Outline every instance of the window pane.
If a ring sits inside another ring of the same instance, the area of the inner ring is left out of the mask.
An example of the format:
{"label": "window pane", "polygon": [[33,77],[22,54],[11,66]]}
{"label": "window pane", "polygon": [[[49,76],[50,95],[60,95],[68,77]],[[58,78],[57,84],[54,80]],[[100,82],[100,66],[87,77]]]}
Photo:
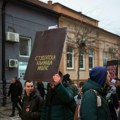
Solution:
{"label": "window pane", "polygon": [[72,67],[72,54],[67,54],[67,67]]}
{"label": "window pane", "polygon": [[94,64],[94,51],[93,50],[89,50],[89,69],[93,68]]}
{"label": "window pane", "polygon": [[21,37],[20,38],[20,45],[19,43],[20,49],[20,55],[27,56],[31,55],[30,54],[31,47],[30,43],[30,39],[29,38]]}
{"label": "window pane", "polygon": [[69,46],[67,48],[67,68],[73,68],[73,48]]}
{"label": "window pane", "polygon": [[103,65],[106,66],[107,64],[107,53],[105,51],[103,54]]}
{"label": "window pane", "polygon": [[84,68],[83,58],[83,54],[81,55],[80,56],[80,64],[79,68]]}
{"label": "window pane", "polygon": [[89,57],[89,67],[90,69],[93,68],[93,58],[91,57]]}

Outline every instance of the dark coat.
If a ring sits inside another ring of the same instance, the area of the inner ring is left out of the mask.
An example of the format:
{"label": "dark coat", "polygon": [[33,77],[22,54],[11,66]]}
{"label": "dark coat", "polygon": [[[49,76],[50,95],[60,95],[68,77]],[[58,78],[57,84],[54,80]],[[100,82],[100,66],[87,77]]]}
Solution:
{"label": "dark coat", "polygon": [[70,107],[70,104],[73,99],[74,99],[74,95],[73,91],[71,87],[64,87],[63,84],[59,84],[59,85],[54,88],[55,89],[50,88],[48,89],[48,93],[47,93],[45,105],[43,110],[41,114],[41,119],[39,120],[73,120],[73,113]]}
{"label": "dark coat", "polygon": [[8,96],[11,96],[11,101],[14,102],[18,102],[22,94],[23,88],[22,89],[22,84],[18,81],[14,82],[16,83],[11,83],[9,87]]}
{"label": "dark coat", "polygon": [[118,120],[120,120],[120,107],[119,109],[118,116]]}
{"label": "dark coat", "polygon": [[22,111],[20,117],[21,115],[22,120],[40,120],[40,114],[43,103],[43,99],[42,98],[37,91],[34,90],[29,97],[28,95],[27,97],[26,92],[23,98],[22,105]]}
{"label": "dark coat", "polygon": [[108,104],[112,118],[112,120],[117,120],[117,116],[116,109],[120,108],[119,107],[119,104],[118,99],[116,94],[114,93],[115,94],[111,94],[110,98],[106,101],[108,101]]}
{"label": "dark coat", "polygon": [[[80,115],[82,120],[111,120],[111,117],[107,101],[104,99],[102,95],[103,95],[101,86],[97,83],[91,80],[88,80],[84,85],[82,91],[83,89],[83,95],[84,93],[81,103]],[[92,93],[90,89],[93,89],[97,91],[101,97],[102,105],[101,107],[97,107],[97,98],[95,93],[93,91]]]}
{"label": "dark coat", "polygon": [[40,84],[38,81],[37,86],[37,88],[41,96],[44,98],[45,94],[44,84],[41,82]]}

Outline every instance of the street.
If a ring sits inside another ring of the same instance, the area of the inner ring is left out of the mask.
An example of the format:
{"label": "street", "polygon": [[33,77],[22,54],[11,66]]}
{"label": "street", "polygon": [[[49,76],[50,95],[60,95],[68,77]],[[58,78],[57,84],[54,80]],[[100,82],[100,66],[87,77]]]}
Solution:
{"label": "street", "polygon": [[16,111],[16,115],[13,117],[9,117],[9,116],[11,113],[11,105],[9,103],[8,105],[4,106],[6,107],[0,106],[0,120],[21,120],[18,115],[17,113],[17,109]]}

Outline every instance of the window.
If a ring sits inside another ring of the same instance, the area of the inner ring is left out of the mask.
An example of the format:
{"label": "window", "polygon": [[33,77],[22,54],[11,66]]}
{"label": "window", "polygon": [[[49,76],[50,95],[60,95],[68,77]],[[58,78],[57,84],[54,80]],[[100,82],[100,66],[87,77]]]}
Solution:
{"label": "window", "polygon": [[19,77],[22,84],[24,87],[24,81],[25,83],[24,77],[25,73],[28,63],[26,62],[19,62],[18,77]]}
{"label": "window", "polygon": [[67,46],[67,69],[73,69],[74,58],[74,54],[73,49],[71,46]]}
{"label": "window", "polygon": [[80,57],[80,64],[79,68],[81,69],[85,69],[85,56],[83,52],[81,52]]}
{"label": "window", "polygon": [[24,37],[20,37],[20,41],[19,45],[20,49],[20,56],[27,57],[29,57],[31,52],[31,38]]}
{"label": "window", "polygon": [[105,52],[103,52],[103,65],[106,66],[107,64],[107,53]]}
{"label": "window", "polygon": [[94,66],[94,51],[93,50],[89,50],[89,69],[93,68]]}

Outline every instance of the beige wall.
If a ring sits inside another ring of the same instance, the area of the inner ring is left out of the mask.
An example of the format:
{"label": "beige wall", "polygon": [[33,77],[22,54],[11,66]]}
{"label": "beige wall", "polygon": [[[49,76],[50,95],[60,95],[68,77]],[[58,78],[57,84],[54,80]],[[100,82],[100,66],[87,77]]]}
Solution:
{"label": "beige wall", "polygon": [[[120,46],[120,39],[119,37],[115,37],[115,35],[109,33],[103,32],[102,31],[98,29],[97,32],[98,32],[97,34],[99,35],[94,35],[95,39],[96,39],[95,46],[96,47],[95,51],[94,62],[94,66],[103,66],[103,54],[104,50],[107,51],[109,61],[110,59],[111,61],[111,56],[109,52],[109,47],[113,47],[113,46],[117,48],[118,48],[118,42]],[[74,58],[74,69],[69,70],[67,69],[66,68],[66,46],[67,42],[65,42],[64,50],[63,50],[64,52],[62,57],[61,64],[60,66],[64,74],[69,73],[71,75],[71,79],[74,80],[78,79],[77,78],[77,57]],[[67,19],[69,18],[61,17],[59,21],[60,21],[60,27],[61,27],[67,26],[68,32],[70,36],[71,34],[71,37],[73,37],[74,40],[74,32],[72,33],[69,32],[74,31],[75,21],[71,20]],[[89,76],[89,69],[88,62],[89,64],[88,58],[88,54],[86,54],[85,57],[85,68],[84,70],[80,70],[80,80],[86,80]],[[67,25],[68,25],[69,25],[68,27]]]}
{"label": "beige wall", "polygon": [[[115,59],[120,59],[120,36],[118,36],[116,35],[101,29],[97,27],[98,25],[98,21],[96,21],[92,19],[85,17],[85,16],[81,18],[80,14],[77,13],[79,12],[71,11],[73,10],[67,8],[64,6],[58,4],[54,4],[53,6],[54,10],[60,13],[61,13],[61,17],[59,19],[59,27],[67,27],[68,33],[68,34],[73,40],[75,39],[74,35],[76,31],[76,24],[79,24],[81,20],[90,24],[93,25],[94,30],[96,30],[96,32],[94,32],[93,31],[92,36],[95,40],[94,51],[95,51],[94,60],[94,66],[103,66],[103,52],[105,51],[107,52],[107,56],[108,60],[112,60],[112,55],[116,55],[116,51],[115,53],[110,53],[109,48],[111,47],[116,48],[119,52],[119,54],[117,54],[117,58]],[[72,69],[67,69],[66,66],[66,53],[67,37],[66,40],[64,47],[62,56],[60,65],[60,69],[63,73],[64,74],[69,73],[71,77],[72,80],[77,80],[77,65],[78,67],[77,60],[79,58],[75,57],[74,60],[74,68]],[[84,70],[80,70],[80,80],[84,80],[88,79],[89,75],[89,66],[88,54],[86,54],[85,57],[85,68]],[[94,27],[95,25],[96,27]]]}

